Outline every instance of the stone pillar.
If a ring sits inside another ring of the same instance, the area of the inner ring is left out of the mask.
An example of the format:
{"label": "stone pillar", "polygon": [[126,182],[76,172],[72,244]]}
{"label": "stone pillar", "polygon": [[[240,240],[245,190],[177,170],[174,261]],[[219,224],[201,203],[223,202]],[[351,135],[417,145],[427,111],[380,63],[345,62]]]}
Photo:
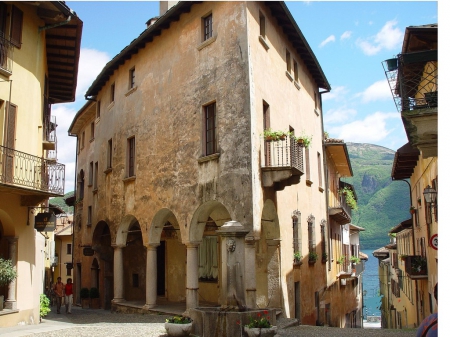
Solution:
{"label": "stone pillar", "polygon": [[122,250],[124,246],[122,245],[112,245],[114,249],[114,295],[113,302],[124,302],[123,288],[124,290],[123,279],[123,252]]}
{"label": "stone pillar", "polygon": [[199,286],[198,281],[198,248],[200,243],[197,242],[187,243],[187,269],[186,292],[186,309],[195,308],[199,306],[198,293]]}
{"label": "stone pillar", "polygon": [[146,303],[144,308],[149,309],[156,307],[157,293],[157,248],[160,244],[149,244],[147,247],[146,272]]}
{"label": "stone pillar", "polygon": [[245,267],[246,273],[245,277],[246,297],[246,303],[248,308],[256,308],[256,256],[255,245],[256,241],[254,237],[245,237]]}
{"label": "stone pillar", "polygon": [[221,237],[221,262],[222,286],[220,300],[221,308],[230,308],[241,309],[246,308],[245,289],[245,236],[249,231],[244,228],[241,223],[234,221],[228,221],[215,232]]}
{"label": "stone pillar", "polygon": [[[11,281],[8,286],[8,292],[6,301],[5,306],[5,308],[14,310],[17,309],[16,292],[16,279],[12,281]],[[17,244],[18,238],[16,237],[6,237],[9,243],[9,257],[14,268],[17,272]]]}
{"label": "stone pillar", "polygon": [[271,304],[271,307],[281,307],[281,282],[280,271],[279,240],[275,239],[266,239],[267,251],[266,256],[268,257],[267,266],[268,288],[268,295],[270,296],[269,300]]}

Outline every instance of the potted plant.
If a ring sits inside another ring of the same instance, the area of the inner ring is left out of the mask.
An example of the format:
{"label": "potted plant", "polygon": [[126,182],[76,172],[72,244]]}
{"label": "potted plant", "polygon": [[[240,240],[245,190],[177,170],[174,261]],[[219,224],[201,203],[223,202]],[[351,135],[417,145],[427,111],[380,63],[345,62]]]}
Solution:
{"label": "potted plant", "polygon": [[87,288],[81,288],[80,291],[80,296],[82,304],[82,308],[84,309],[89,308],[89,289]]}
{"label": "potted plant", "polygon": [[50,305],[50,301],[48,297],[44,294],[40,294],[40,321],[42,321],[42,318],[46,316],[51,310],[49,307]]}
{"label": "potted plant", "polygon": [[167,332],[168,336],[189,336],[191,332],[192,328],[192,322],[193,322],[191,318],[186,316],[173,316],[165,320],[165,328]]}
{"label": "potted plant", "polygon": [[294,253],[294,264],[301,264],[302,257],[301,253],[297,251],[297,252]]}
{"label": "potted plant", "polygon": [[90,307],[93,309],[99,309],[100,307],[100,294],[98,288],[94,287],[92,287],[89,292],[90,302]]}
{"label": "potted plant", "polygon": [[406,260],[407,256],[408,255],[402,254],[401,253],[400,258],[403,262],[404,261]]}
{"label": "potted plant", "polygon": [[309,147],[312,141],[312,136],[308,136],[304,134],[301,135],[295,138],[298,144],[307,148]]}
{"label": "potted plant", "polygon": [[409,210],[410,212],[410,214],[415,214],[416,210],[414,206],[411,206]]}
{"label": "potted plant", "polygon": [[340,195],[344,195],[346,204],[351,208],[351,209],[356,210],[358,209],[356,200],[353,192],[352,189],[346,186],[344,188],[340,189],[339,193]]}
{"label": "potted plant", "polygon": [[310,252],[308,258],[308,262],[312,264],[313,264],[317,261],[318,257],[318,254],[315,252]]}
{"label": "potted plant", "polygon": [[323,252],[322,255],[322,262],[324,263],[328,261],[328,254],[325,252]]}
{"label": "potted plant", "polygon": [[339,264],[343,264],[345,261],[345,256],[341,256],[336,262]]}
{"label": "potted plant", "polygon": [[351,256],[350,259],[351,263],[356,264],[360,263],[360,258],[355,256]]}
{"label": "potted plant", "polygon": [[388,71],[392,71],[397,69],[398,67],[397,58],[390,58],[392,59],[387,59],[386,62],[388,70]]}
{"label": "potted plant", "polygon": [[[250,323],[244,326],[244,331],[248,337],[271,337],[275,335],[277,331],[277,327],[272,325],[269,320],[269,317],[263,316],[258,312],[258,319],[251,318]],[[268,315],[269,311],[264,311],[264,315]]]}
{"label": "potted plant", "polygon": [[411,261],[411,267],[412,271],[416,274],[423,275],[425,275],[427,271],[426,265],[427,267],[427,262],[426,257],[420,256],[414,256],[414,257]]}
{"label": "potted plant", "polygon": [[292,135],[291,134],[290,132],[280,131],[273,130],[269,128],[269,129],[264,130],[263,135],[266,141],[273,141],[284,140],[288,135]]}
{"label": "potted plant", "polygon": [[[17,278],[17,273],[13,265],[11,260],[0,258],[0,286],[4,286],[9,284],[11,282]],[[4,296],[0,294],[0,310],[3,310]]]}

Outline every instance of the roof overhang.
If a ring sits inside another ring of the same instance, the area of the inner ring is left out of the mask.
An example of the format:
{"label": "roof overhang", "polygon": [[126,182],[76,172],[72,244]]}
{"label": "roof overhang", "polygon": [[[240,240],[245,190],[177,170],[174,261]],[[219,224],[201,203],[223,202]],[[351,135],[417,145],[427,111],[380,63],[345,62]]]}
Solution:
{"label": "roof overhang", "polygon": [[401,222],[401,223],[396,226],[391,230],[390,229],[389,233],[397,233],[402,231],[406,229],[411,229],[412,227],[412,219],[408,219]]}
{"label": "roof overhang", "polygon": [[353,173],[351,163],[350,161],[347,147],[345,143],[335,142],[325,142],[325,148],[331,157],[341,177],[352,177]]}
{"label": "roof overhang", "polygon": [[96,112],[97,106],[95,101],[87,101],[83,107],[78,111],[73,120],[68,130],[69,136],[75,136],[79,134],[88,121],[94,119],[96,115]]}
{"label": "roof overhang", "polygon": [[413,173],[415,167],[419,158],[420,152],[418,149],[414,148],[408,143],[407,143],[396,151],[394,158],[391,174],[392,180],[399,180],[406,179],[410,178]]}

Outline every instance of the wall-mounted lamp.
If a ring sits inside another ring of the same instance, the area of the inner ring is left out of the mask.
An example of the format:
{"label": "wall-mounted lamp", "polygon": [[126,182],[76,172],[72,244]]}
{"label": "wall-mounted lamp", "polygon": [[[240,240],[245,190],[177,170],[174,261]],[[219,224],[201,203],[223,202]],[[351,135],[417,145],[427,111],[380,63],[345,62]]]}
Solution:
{"label": "wall-mounted lamp", "polygon": [[424,190],[423,194],[426,203],[434,204],[436,200],[437,193],[435,189],[432,188],[428,185]]}

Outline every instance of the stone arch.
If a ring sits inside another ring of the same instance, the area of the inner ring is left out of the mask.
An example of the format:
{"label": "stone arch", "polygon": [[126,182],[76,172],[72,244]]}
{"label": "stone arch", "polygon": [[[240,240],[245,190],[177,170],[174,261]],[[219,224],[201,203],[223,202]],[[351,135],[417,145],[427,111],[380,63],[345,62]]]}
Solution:
{"label": "stone arch", "polygon": [[150,228],[147,232],[146,237],[144,242],[147,244],[160,244],[161,236],[165,226],[169,223],[176,229],[180,229],[177,218],[171,210],[166,208],[163,208],[156,213],[152,220]]}
{"label": "stone arch", "polygon": [[15,235],[15,227],[11,218],[8,213],[1,209],[0,210],[0,228],[1,234],[4,238],[6,236],[10,236],[14,237]]}
{"label": "stone arch", "polygon": [[256,252],[256,283],[257,281],[256,303],[258,307],[281,307],[281,286],[280,263],[280,247],[279,243],[280,235],[280,229],[278,216],[275,204],[272,200],[268,199],[264,203],[263,209],[261,215],[261,229],[259,235],[260,239],[257,241]]}
{"label": "stone arch", "polygon": [[[115,234],[115,244],[119,246],[126,246],[128,231],[135,223],[139,223],[137,219],[132,215],[127,214],[129,215],[124,216],[121,221],[119,225]],[[113,238],[112,241],[114,240]]]}
{"label": "stone arch", "polygon": [[220,227],[226,222],[232,220],[230,213],[225,206],[221,203],[217,201],[209,201],[198,207],[193,216],[189,230],[188,238],[189,242],[201,242],[203,237],[204,228],[209,218],[210,218]]}

